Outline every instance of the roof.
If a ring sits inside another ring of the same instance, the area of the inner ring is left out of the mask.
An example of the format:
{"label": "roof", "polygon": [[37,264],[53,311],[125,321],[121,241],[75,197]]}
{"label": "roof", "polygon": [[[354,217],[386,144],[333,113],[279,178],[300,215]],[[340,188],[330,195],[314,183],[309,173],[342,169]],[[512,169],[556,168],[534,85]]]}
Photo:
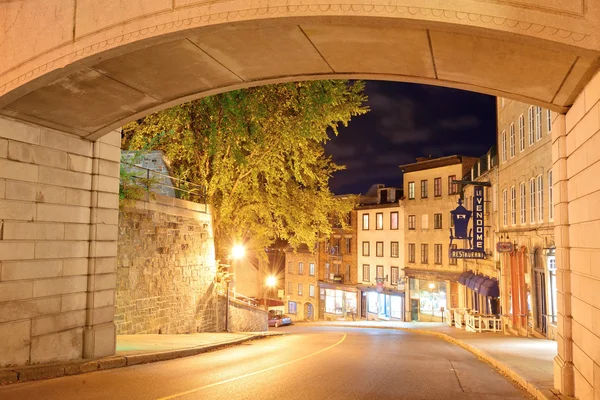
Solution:
{"label": "roof", "polygon": [[417,162],[408,164],[400,165],[400,169],[405,173],[418,171],[436,168],[453,165],[463,164],[464,163],[469,165],[467,170],[479,159],[475,157],[464,156],[460,155],[453,155],[437,158],[424,157],[422,158],[417,158]]}

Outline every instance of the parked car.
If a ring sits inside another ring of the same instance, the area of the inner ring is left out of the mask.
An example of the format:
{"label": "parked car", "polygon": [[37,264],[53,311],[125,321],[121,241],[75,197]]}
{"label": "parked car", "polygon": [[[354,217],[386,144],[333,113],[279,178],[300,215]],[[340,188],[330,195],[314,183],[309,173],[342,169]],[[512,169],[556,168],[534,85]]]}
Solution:
{"label": "parked car", "polygon": [[271,315],[269,316],[268,325],[271,326],[277,327],[285,325],[291,325],[292,321],[290,317],[286,315],[280,314],[276,315]]}

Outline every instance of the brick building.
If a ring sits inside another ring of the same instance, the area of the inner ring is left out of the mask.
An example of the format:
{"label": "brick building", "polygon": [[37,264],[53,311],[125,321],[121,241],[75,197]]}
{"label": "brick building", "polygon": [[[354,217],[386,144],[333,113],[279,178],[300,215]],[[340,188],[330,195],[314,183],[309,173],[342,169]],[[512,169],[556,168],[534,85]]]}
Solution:
{"label": "brick building", "polygon": [[294,251],[291,247],[285,248],[285,279],[284,300],[286,313],[291,317],[293,321],[314,320],[318,303],[317,284],[317,253],[310,250],[307,246],[304,245]]}

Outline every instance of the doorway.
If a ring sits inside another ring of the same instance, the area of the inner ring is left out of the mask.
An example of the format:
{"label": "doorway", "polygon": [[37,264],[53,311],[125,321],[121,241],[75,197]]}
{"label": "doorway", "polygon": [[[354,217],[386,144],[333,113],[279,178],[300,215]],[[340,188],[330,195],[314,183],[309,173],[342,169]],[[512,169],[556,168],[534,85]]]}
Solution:
{"label": "doorway", "polygon": [[304,313],[305,319],[309,321],[313,321],[314,317],[314,309],[312,304],[310,303],[306,303],[304,306]]}
{"label": "doorway", "polygon": [[534,272],[535,295],[536,305],[535,309],[536,327],[545,335],[547,332],[547,320],[545,315],[546,313],[546,284],[545,271],[536,269]]}
{"label": "doorway", "polygon": [[418,321],[419,315],[419,299],[411,299],[411,321]]}

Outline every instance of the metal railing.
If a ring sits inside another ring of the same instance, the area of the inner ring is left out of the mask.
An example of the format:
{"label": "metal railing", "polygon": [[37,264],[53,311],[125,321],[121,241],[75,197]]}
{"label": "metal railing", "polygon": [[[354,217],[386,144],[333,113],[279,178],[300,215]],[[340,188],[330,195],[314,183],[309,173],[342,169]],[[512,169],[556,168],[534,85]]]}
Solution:
{"label": "metal railing", "polygon": [[121,164],[126,166],[127,171],[132,173],[134,178],[146,181],[137,183],[146,188],[150,192],[193,202],[205,205],[205,212],[207,212],[206,201],[206,191],[203,186],[168,175],[137,165],[121,161]]}
{"label": "metal railing", "polygon": [[[229,295],[230,299],[234,299],[241,302],[245,303],[251,306],[258,307],[259,307],[259,303],[256,299],[248,297],[234,291],[235,290],[229,289]],[[217,292],[219,295],[226,296],[227,290],[225,286],[219,285],[217,287]]]}

